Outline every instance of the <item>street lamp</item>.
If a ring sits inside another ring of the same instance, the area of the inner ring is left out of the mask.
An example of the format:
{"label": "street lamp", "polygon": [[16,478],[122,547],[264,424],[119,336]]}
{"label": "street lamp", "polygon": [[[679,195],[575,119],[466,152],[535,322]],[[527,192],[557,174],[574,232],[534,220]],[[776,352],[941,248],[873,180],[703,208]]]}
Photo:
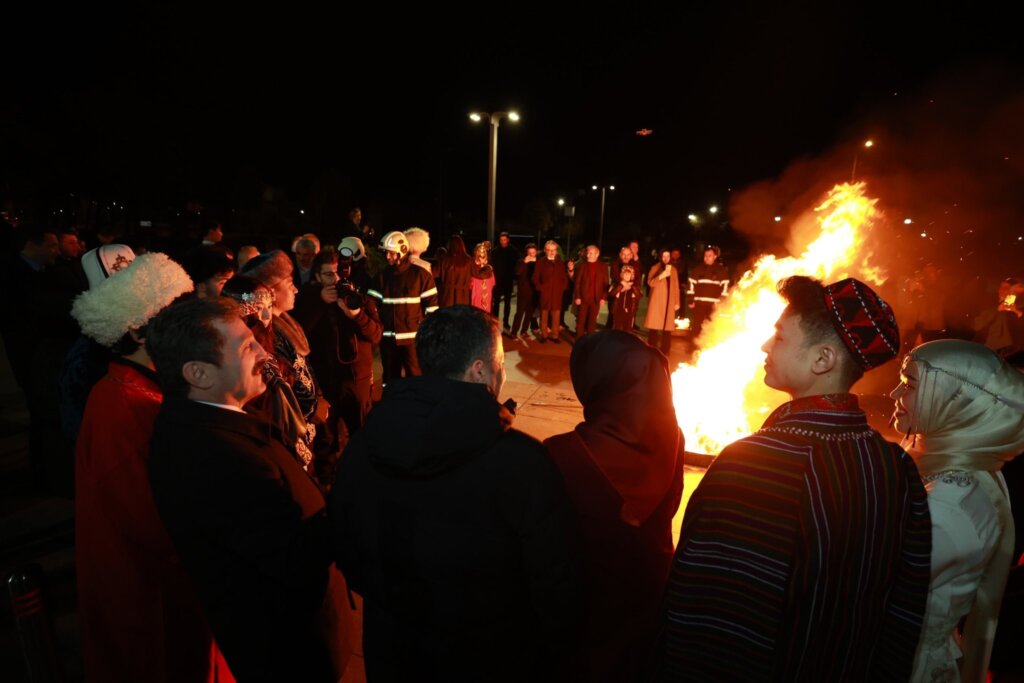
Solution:
{"label": "street lamp", "polygon": [[599,219],[599,231],[597,243],[598,247],[601,248],[603,237],[604,220],[606,201],[606,190],[615,191],[615,185],[600,186],[598,185],[593,185],[592,190],[601,190],[601,199]]}
{"label": "street lamp", "polygon": [[472,121],[477,123],[486,118],[490,123],[489,146],[489,170],[488,193],[488,217],[487,228],[488,240],[493,244],[495,240],[495,205],[497,162],[498,128],[502,119],[507,118],[514,123],[519,121],[520,117],[516,111],[506,112],[499,112],[483,113],[473,112],[468,115]]}
{"label": "street lamp", "polygon": [[[855,181],[857,163],[858,159],[858,153],[859,152],[855,151],[852,167],[851,174],[851,183]],[[872,140],[868,139],[863,143],[863,147],[866,149],[872,148],[874,144]]]}

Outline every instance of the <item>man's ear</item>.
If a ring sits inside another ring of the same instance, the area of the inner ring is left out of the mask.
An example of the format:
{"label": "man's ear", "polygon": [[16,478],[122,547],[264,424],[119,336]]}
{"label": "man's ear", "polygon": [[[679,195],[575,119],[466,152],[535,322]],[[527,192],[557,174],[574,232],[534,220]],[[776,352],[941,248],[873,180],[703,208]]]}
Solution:
{"label": "man's ear", "polygon": [[818,346],[816,350],[816,356],[813,363],[812,371],[817,375],[823,375],[837,369],[840,362],[839,350],[833,345],[825,343]]}
{"label": "man's ear", "polygon": [[182,376],[189,385],[198,389],[209,389],[213,384],[213,378],[209,370],[211,364],[200,361],[188,361],[182,367]]}
{"label": "man's ear", "polygon": [[468,367],[464,376],[464,380],[471,383],[485,383],[484,372],[484,368],[485,362],[481,359],[478,358],[473,361],[469,367]]}
{"label": "man's ear", "polygon": [[144,345],[145,341],[145,337],[139,334],[139,331],[136,329],[129,329],[128,332],[131,338],[137,343]]}

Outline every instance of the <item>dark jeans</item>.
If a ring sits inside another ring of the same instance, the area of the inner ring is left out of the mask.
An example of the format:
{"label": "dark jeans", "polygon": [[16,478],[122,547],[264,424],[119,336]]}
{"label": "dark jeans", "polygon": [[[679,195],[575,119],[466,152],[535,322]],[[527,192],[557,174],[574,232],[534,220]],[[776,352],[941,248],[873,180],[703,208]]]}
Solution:
{"label": "dark jeans", "polygon": [[[495,317],[500,318],[505,326],[509,327],[509,319],[511,314],[512,300],[513,282],[506,283],[498,282],[493,291],[492,310]],[[498,315],[502,300],[504,303],[504,312],[503,317]]]}
{"label": "dark jeans", "polygon": [[671,331],[663,330],[649,329],[648,334],[648,345],[654,348],[659,348],[667,357],[670,351],[672,336]]}
{"label": "dark jeans", "polygon": [[402,378],[403,369],[406,377],[420,376],[421,372],[419,367],[414,344],[399,345],[388,339],[383,339],[380,344],[380,349],[382,365],[382,381],[385,385],[392,379]]}
{"label": "dark jeans", "polygon": [[596,331],[597,319],[600,309],[600,302],[591,302],[583,301],[578,308],[576,331],[577,338]]}
{"label": "dark jeans", "polygon": [[511,335],[516,336],[522,333],[526,333],[530,328],[531,322],[534,318],[535,312],[532,297],[527,298],[525,302],[521,296],[517,306],[517,311],[511,329]]}

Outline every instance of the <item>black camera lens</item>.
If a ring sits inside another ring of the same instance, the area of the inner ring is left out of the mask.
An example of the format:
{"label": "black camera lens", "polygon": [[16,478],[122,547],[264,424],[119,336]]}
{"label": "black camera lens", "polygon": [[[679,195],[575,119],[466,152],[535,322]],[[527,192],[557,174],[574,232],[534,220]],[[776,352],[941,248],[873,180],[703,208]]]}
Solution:
{"label": "black camera lens", "polygon": [[354,285],[350,280],[344,279],[336,283],[336,290],[340,299],[344,302],[345,306],[350,309],[358,309],[363,307],[363,298]]}

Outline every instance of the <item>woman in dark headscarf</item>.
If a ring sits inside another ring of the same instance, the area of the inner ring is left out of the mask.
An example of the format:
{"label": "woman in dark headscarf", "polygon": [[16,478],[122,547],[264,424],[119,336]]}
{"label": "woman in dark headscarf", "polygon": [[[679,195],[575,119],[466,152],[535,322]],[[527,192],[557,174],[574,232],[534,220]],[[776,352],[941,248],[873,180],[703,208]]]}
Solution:
{"label": "woman in dark headscarf", "polygon": [[267,389],[264,393],[246,406],[246,411],[267,417],[276,430],[276,435],[296,457],[305,470],[311,471],[312,453],[311,448],[315,430],[308,423],[289,383],[281,376],[279,359],[275,354],[275,334],[272,326],[273,304],[273,294],[267,286],[246,275],[236,275],[226,282],[221,294],[238,302],[240,315],[259,343],[271,355],[263,369],[263,374]]}
{"label": "woman in dark headscarf", "polygon": [[455,235],[450,238],[447,254],[440,267],[440,292],[439,307],[445,307],[460,304],[470,305],[471,301],[471,284],[470,280],[472,261],[467,251],[462,237]]}
{"label": "woman in dark headscarf", "polygon": [[607,329],[584,337],[575,344],[570,359],[571,382],[584,409],[584,421],[571,432],[550,438],[544,444],[565,478],[567,490],[581,521],[585,539],[584,556],[590,612],[584,637],[586,672],[579,678],[590,681],[632,681],[642,677],[655,638],[661,601],[673,556],[671,521],[679,505],[683,488],[683,438],[676,422],[667,358],[629,333]]}

